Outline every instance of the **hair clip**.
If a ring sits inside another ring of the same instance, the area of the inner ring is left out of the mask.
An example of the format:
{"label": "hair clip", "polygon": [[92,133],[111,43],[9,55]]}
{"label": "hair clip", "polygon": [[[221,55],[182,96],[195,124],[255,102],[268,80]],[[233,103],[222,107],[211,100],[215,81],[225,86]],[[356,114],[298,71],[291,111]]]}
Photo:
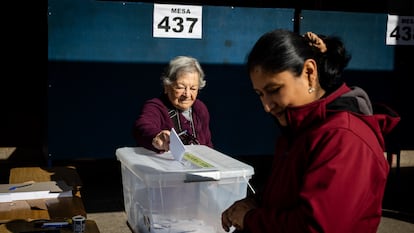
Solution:
{"label": "hair clip", "polygon": [[312,32],[308,32],[303,36],[308,39],[309,43],[309,45],[315,47],[319,49],[321,53],[325,53],[327,50],[326,44],[324,42],[318,35]]}

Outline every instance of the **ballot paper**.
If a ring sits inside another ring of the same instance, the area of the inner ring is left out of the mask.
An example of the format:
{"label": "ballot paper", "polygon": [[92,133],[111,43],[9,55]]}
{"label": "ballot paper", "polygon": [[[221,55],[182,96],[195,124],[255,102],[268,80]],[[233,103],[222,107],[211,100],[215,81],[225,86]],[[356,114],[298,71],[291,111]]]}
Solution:
{"label": "ballot paper", "polygon": [[68,185],[63,181],[57,181],[35,182],[26,183],[6,184],[0,184],[0,202],[10,202],[18,200],[26,200],[41,199],[63,197],[72,197],[72,187]]}
{"label": "ballot paper", "polygon": [[170,134],[170,145],[169,143],[170,150],[175,160],[180,162],[182,159],[186,150],[184,145],[183,143],[176,132],[174,128],[172,128]]}

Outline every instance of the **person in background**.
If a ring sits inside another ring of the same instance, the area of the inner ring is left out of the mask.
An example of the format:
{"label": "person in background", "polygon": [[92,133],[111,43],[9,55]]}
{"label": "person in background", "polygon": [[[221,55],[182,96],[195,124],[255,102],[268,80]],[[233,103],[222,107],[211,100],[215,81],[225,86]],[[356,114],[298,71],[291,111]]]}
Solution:
{"label": "person in background", "polygon": [[199,144],[213,147],[210,128],[210,117],[208,109],[202,101],[197,98],[199,91],[205,87],[206,83],[204,72],[199,63],[195,58],[187,56],[177,56],[170,61],[169,64],[161,78],[164,92],[158,97],[147,100],[144,104],[141,112],[134,125],[133,135],[138,145],[154,151],[158,153],[161,153],[169,150],[169,141],[170,131],[173,127],[179,135],[184,144]]}
{"label": "person in background", "polygon": [[266,185],[262,190],[236,202],[223,211],[221,218],[223,230],[228,231],[234,227],[239,232],[264,233],[297,232],[354,233],[372,233],[376,232],[380,222],[382,211],[382,202],[389,170],[389,165],[384,156],[384,136],[398,124],[400,117],[386,106],[380,107],[385,112],[377,112],[365,91],[358,87],[349,87],[340,76],[351,58],[339,37],[318,35],[311,32],[302,35],[283,29],[278,29],[264,34],[257,41],[248,55],[247,66],[253,88],[261,100],[264,110],[272,115],[281,129],[281,135],[276,142],[273,163]]}

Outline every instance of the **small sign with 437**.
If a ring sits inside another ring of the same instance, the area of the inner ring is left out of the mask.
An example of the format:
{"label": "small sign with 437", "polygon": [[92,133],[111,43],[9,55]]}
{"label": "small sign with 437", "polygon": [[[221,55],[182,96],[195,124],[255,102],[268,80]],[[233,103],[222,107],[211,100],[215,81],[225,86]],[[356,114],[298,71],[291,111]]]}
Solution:
{"label": "small sign with 437", "polygon": [[186,5],[158,4],[154,4],[153,23],[153,37],[176,38],[187,38],[202,39],[202,6]]}
{"label": "small sign with 437", "polygon": [[387,29],[386,42],[387,45],[414,45],[414,16],[404,16],[392,15],[388,15]]}

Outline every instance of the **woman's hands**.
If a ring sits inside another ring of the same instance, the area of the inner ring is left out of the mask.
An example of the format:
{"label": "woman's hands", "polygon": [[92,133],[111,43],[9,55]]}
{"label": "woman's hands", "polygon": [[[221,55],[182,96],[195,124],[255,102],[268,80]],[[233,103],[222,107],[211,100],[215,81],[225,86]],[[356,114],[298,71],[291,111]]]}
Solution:
{"label": "woman's hands", "polygon": [[157,149],[163,151],[169,151],[170,135],[170,131],[168,130],[163,130],[155,136],[152,141],[152,145]]}
{"label": "woman's hands", "polygon": [[238,230],[243,230],[244,228],[244,218],[247,212],[258,207],[254,199],[250,198],[245,198],[247,199],[243,199],[236,202],[227,209],[222,213],[222,225],[223,229],[227,232],[229,232],[231,226],[233,226]]}

